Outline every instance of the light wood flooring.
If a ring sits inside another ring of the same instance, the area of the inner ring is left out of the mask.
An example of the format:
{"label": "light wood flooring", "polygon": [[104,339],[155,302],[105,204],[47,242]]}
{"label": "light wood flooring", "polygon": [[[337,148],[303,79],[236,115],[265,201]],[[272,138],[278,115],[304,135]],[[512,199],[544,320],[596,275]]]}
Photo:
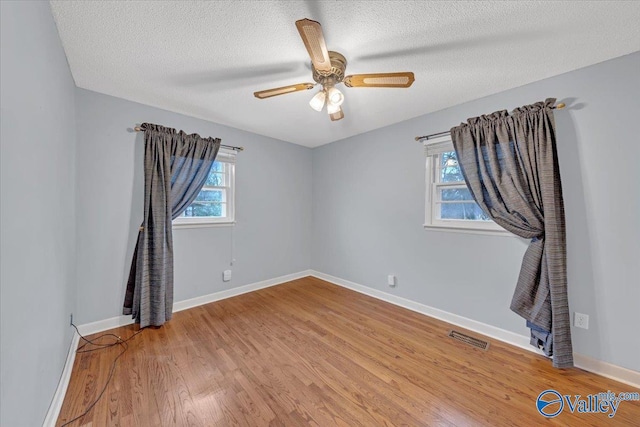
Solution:
{"label": "light wood flooring", "polygon": [[[536,397],[547,388],[566,394],[593,395],[600,392],[639,391],[629,386],[578,369],[556,370],[545,357],[469,332],[492,343],[486,352],[446,337],[450,329],[465,330],[387,303],[310,277],[176,313],[171,321],[161,328],[146,329],[129,341],[129,350],[119,359],[113,378],[100,402],[88,414],[70,425],[77,426],[427,426],[575,425],[580,426],[640,425],[640,402],[621,402],[614,419],[602,414],[571,414],[567,408],[554,419],[545,419],[536,411]],[[57,426],[81,413],[97,396],[106,381],[112,361],[121,352],[120,346],[77,355]],[[133,325],[112,330],[124,339],[138,330]]]}

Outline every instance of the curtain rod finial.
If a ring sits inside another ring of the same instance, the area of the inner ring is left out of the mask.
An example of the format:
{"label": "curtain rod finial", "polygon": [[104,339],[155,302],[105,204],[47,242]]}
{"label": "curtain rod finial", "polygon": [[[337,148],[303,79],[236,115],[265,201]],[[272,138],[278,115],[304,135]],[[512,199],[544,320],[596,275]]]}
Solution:
{"label": "curtain rod finial", "polygon": [[566,107],[566,104],[564,103],[561,103],[557,104],[555,108],[558,109],[562,109]]}

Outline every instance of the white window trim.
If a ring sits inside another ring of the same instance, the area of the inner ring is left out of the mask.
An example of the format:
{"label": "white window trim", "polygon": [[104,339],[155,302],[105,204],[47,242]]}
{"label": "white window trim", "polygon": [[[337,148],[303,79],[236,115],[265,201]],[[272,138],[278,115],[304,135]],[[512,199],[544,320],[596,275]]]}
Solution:
{"label": "white window trim", "polygon": [[441,152],[453,151],[453,145],[450,134],[424,141],[425,153],[431,150],[432,154],[426,155],[425,170],[425,222],[423,226],[426,230],[475,234],[495,235],[509,237],[517,237],[501,227],[493,221],[479,221],[461,220],[439,219],[436,210],[439,206],[435,202],[438,187],[446,186],[447,184],[436,182],[436,174],[439,173],[439,166],[436,162],[437,157]]}
{"label": "white window trim", "polygon": [[230,167],[228,176],[229,184],[226,192],[227,216],[223,218],[209,217],[179,217],[173,220],[172,225],[172,229],[204,228],[215,227],[226,227],[235,225],[235,165],[236,151],[221,148],[216,157],[216,161],[227,163]]}

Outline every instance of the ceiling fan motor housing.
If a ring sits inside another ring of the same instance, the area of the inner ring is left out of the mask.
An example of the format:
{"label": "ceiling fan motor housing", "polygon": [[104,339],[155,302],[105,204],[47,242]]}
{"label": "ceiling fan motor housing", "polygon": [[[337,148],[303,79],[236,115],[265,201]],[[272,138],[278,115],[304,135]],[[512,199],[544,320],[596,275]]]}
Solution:
{"label": "ceiling fan motor housing", "polygon": [[311,64],[313,76],[313,79],[324,86],[327,85],[332,86],[343,81],[345,73],[347,62],[346,58],[340,53],[332,51],[328,51],[331,64],[331,69],[327,71],[319,71]]}

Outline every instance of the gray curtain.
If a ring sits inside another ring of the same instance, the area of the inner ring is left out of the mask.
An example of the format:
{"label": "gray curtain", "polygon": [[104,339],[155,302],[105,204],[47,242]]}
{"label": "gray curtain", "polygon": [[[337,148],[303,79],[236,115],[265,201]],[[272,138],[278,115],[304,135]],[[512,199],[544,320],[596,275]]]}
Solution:
{"label": "gray curtain", "polygon": [[144,131],[145,144],[144,165],[145,186],[144,191],[144,217],[134,253],[128,281],[123,310],[123,314],[131,314],[140,327],[159,326],[171,318],[173,302],[173,258],[172,221],[184,211],[198,195],[203,186],[220,147],[220,138],[202,138],[196,134],[189,135],[181,131],[153,124],[145,123],[141,127]]}
{"label": "gray curtain", "polygon": [[505,110],[470,119],[465,123],[451,129],[452,138],[464,178],[475,200],[494,221],[507,230],[531,241],[524,257],[510,309],[526,319],[532,333],[532,344],[541,344],[548,355],[553,355],[553,366],[561,368],[573,366],[573,361],[567,291],[565,224],[561,184],[556,151],[555,125],[552,107],[556,99],[548,100],[516,109],[509,115]]}

